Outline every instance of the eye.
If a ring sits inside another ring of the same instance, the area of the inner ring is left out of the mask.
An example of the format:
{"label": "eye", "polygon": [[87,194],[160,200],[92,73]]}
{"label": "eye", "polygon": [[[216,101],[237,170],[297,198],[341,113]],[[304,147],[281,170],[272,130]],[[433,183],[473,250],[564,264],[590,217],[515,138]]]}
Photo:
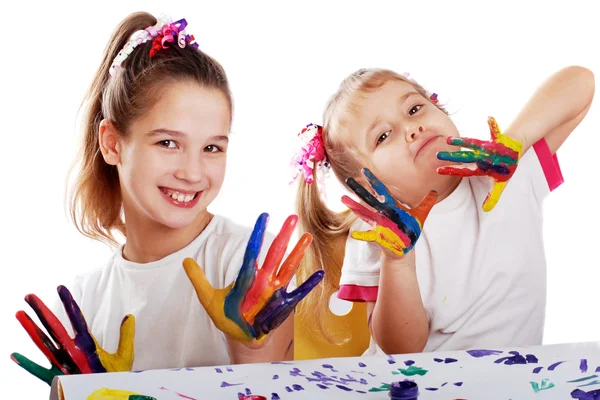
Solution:
{"label": "eye", "polygon": [[172,140],[163,140],[159,142],[158,141],[158,145],[165,148],[176,148],[177,146],[176,142]]}
{"label": "eye", "polygon": [[383,141],[387,139],[391,133],[391,131],[387,131],[385,132],[379,136],[377,141],[376,146],[383,142]]}
{"label": "eye", "polygon": [[205,153],[206,152],[213,153],[221,152],[222,150],[219,146],[213,145],[209,145],[204,148]]}
{"label": "eye", "polygon": [[409,115],[413,115],[419,111],[423,106],[422,104],[418,104],[411,108],[409,112]]}

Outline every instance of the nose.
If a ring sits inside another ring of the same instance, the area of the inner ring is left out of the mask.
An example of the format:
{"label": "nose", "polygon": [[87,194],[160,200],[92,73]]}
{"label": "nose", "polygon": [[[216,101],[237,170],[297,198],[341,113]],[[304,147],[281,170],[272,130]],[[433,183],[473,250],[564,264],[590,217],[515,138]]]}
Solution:
{"label": "nose", "polygon": [[174,175],[177,179],[187,181],[193,183],[199,182],[203,179],[204,175],[204,170],[201,157],[196,155],[190,154],[183,154],[178,161],[177,167]]}
{"label": "nose", "polygon": [[417,122],[413,123],[407,124],[405,126],[405,137],[407,142],[409,143],[414,142],[417,138],[424,130],[424,129],[423,125]]}

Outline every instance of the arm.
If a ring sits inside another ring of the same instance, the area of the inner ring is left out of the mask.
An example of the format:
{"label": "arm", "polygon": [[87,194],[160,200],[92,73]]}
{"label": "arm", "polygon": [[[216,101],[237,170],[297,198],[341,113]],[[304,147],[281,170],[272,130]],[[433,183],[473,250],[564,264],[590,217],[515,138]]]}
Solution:
{"label": "arm", "polygon": [[371,334],[378,345],[386,354],[417,353],[423,350],[427,341],[429,332],[429,324],[419,290],[416,273],[414,252],[410,252],[403,258],[394,258],[384,255],[382,260],[380,280],[377,301],[367,303],[367,312]]}
{"label": "arm", "polygon": [[570,66],[559,71],[546,80],[537,90],[525,105],[511,125],[506,129],[505,134],[523,143],[523,153],[540,139],[545,138],[552,153],[554,154],[583,119],[591,106],[595,89],[595,82],[593,73],[588,69],[577,66]]}
{"label": "arm", "polygon": [[242,364],[281,361],[289,361],[293,360],[294,352],[293,338],[294,332],[294,320],[292,314],[282,325],[265,337],[264,341],[258,347],[252,346],[248,346],[234,339],[227,337],[227,342],[230,354],[231,364]]}

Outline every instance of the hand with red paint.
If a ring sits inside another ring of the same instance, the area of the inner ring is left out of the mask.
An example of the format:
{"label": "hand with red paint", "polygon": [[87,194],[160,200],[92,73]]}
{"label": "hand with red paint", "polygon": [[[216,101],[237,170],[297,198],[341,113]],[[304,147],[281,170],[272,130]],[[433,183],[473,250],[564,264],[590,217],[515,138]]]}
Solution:
{"label": "hand with red paint", "polygon": [[375,227],[370,231],[356,231],[351,234],[354,239],[370,242],[375,242],[385,250],[390,250],[395,256],[403,256],[413,249],[421,233],[425,221],[438,196],[436,191],[431,191],[427,194],[418,207],[410,209],[396,201],[382,182],[369,170],[365,168],[363,172],[373,190],[379,195],[383,197],[383,202],[380,201],[351,177],[345,181],[361,200],[374,209],[374,211],[356,202],[347,196],[342,196],[342,202],[355,214],[366,222]]}
{"label": "hand with red paint", "polygon": [[113,354],[107,352],[99,346],[96,340],[90,332],[81,310],[66,287],[60,285],[57,290],[75,334],[74,339],[70,336],[60,321],[37,296],[30,294],[25,297],[25,301],[29,304],[34,311],[52,339],[47,336],[24,311],[18,311],[16,317],[37,346],[51,363],[50,370],[39,365],[18,353],[13,353],[10,358],[27,371],[50,385],[56,375],[130,371],[133,365],[134,351],[135,319],[130,313],[123,319],[120,330],[121,334],[117,352]]}
{"label": "hand with red paint", "polygon": [[501,133],[499,126],[493,117],[489,117],[488,122],[492,140],[486,141],[474,139],[449,137],[446,143],[453,145],[471,149],[466,151],[446,152],[440,152],[436,155],[441,160],[472,164],[463,166],[446,166],[438,168],[438,173],[444,175],[452,175],[464,177],[473,176],[490,176],[494,182],[492,190],[488,194],[483,204],[483,210],[487,212],[494,208],[509,180],[515,172],[522,153],[522,144],[518,141]]}

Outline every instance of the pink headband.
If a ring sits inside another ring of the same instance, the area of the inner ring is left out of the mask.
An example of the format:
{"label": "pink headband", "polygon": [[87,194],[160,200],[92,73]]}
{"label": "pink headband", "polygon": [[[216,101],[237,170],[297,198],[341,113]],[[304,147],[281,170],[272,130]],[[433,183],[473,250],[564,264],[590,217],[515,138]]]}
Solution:
{"label": "pink headband", "polygon": [[299,149],[293,158],[291,163],[294,173],[291,183],[293,183],[302,173],[307,184],[312,184],[313,180],[313,171],[316,167],[319,181],[325,178],[328,174],[330,166],[326,156],[322,138],[322,126],[310,123],[298,134],[301,145]]}

